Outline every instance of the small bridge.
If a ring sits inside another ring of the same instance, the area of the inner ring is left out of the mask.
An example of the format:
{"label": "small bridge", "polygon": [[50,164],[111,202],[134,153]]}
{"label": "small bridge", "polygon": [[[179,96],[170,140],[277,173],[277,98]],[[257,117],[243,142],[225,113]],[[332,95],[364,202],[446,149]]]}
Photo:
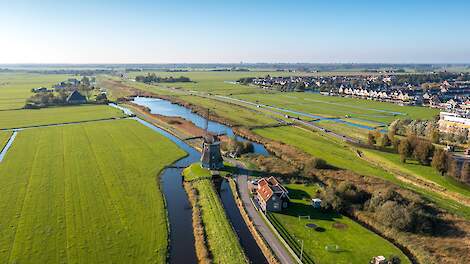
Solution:
{"label": "small bridge", "polygon": [[[197,139],[201,139],[204,137],[202,136],[196,136],[192,137],[189,137],[182,140],[187,141]],[[221,133],[217,134],[212,134],[219,137],[222,136],[227,135],[227,133]]]}

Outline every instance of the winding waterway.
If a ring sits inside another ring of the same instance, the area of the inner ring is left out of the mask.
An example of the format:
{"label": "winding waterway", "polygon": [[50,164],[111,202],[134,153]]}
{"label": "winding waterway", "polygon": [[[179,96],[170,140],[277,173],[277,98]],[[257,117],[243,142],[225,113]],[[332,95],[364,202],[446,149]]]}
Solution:
{"label": "winding waterway", "polygon": [[[183,118],[194,123],[197,127],[205,129],[206,118],[194,113],[189,109],[185,107],[172,103],[166,100],[155,98],[137,97],[133,99],[133,103],[143,106],[148,107],[153,114],[158,114],[166,116],[175,116]],[[228,136],[235,137],[241,141],[249,141],[245,139],[234,134],[233,130],[228,126],[209,120],[208,123],[208,131],[218,134],[227,134]],[[254,153],[267,156],[269,153],[262,144],[252,142],[254,149]]]}
{"label": "winding waterway", "polygon": [[[188,153],[189,155],[173,164],[172,167],[167,168],[161,173],[162,190],[165,197],[170,225],[170,242],[169,263],[197,263],[194,247],[194,237],[192,227],[192,211],[185,191],[182,185],[181,167],[186,167],[199,160],[200,153],[181,140],[167,132],[149,123],[138,118],[136,120],[157,132],[167,137]],[[249,230],[240,213],[227,181],[223,180],[219,189],[219,194],[223,205],[229,219],[239,239],[241,245],[250,262],[253,263],[267,263],[267,261]],[[203,128],[206,122],[205,118],[193,113],[188,109],[182,106],[160,99],[138,97],[134,99],[134,103],[148,107],[152,113],[168,116],[177,116],[193,122],[197,126]],[[230,136],[235,136],[231,128],[216,122],[208,121],[208,131],[216,133],[225,133]],[[269,155],[268,151],[260,144],[253,142],[254,148],[254,152],[263,155]],[[249,141],[240,137],[238,140]]]}

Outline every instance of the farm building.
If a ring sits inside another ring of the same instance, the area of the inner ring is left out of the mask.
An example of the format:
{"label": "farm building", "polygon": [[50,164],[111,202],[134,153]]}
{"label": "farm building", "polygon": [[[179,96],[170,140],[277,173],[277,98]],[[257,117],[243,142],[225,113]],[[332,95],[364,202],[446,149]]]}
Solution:
{"label": "farm building", "polygon": [[287,208],[289,199],[287,189],[278,182],[277,179],[272,176],[268,178],[263,178],[258,181],[257,198],[261,207],[263,211],[280,211],[285,208]]}
{"label": "farm building", "polygon": [[75,90],[67,97],[66,102],[69,104],[81,104],[86,103],[87,100],[86,97],[81,94],[76,90]]}

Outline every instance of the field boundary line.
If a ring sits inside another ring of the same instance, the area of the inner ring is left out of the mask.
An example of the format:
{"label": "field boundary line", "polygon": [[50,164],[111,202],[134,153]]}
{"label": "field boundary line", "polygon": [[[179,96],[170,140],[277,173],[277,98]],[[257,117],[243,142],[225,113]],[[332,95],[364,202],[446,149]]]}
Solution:
{"label": "field boundary line", "polygon": [[105,121],[109,121],[125,119],[130,118],[128,117],[111,117],[109,118],[94,119],[90,120],[76,121],[60,123],[55,123],[40,125],[35,125],[18,127],[8,128],[0,128],[0,131],[10,131],[26,129],[30,129],[46,127],[51,127],[69,125],[85,123],[94,122]]}

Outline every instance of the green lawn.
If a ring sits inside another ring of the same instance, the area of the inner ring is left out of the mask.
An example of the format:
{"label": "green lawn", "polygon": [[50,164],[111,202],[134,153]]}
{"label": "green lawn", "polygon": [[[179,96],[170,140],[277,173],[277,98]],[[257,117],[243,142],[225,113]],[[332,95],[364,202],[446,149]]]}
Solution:
{"label": "green lawn", "polygon": [[40,74],[18,73],[0,73],[0,110],[9,109],[16,109],[21,108],[24,106],[26,99],[30,97],[32,88],[42,87],[51,88],[52,85],[72,77],[71,75],[53,74]]}
{"label": "green lawn", "polygon": [[5,131],[0,131],[0,151],[2,150],[8,141],[12,133],[13,132]]}
{"label": "green lawn", "polygon": [[450,191],[458,193],[468,197],[470,197],[470,187],[459,182],[449,177],[443,176],[433,168],[430,166],[424,166],[413,160],[409,160],[405,163],[401,163],[399,155],[394,153],[383,152],[375,150],[363,149],[362,151],[370,158],[376,161],[384,166],[392,169],[397,170],[409,175],[424,179],[429,180],[445,188]]}
{"label": "green lawn", "polygon": [[[303,240],[305,256],[304,263],[313,263],[308,260],[318,264],[325,263],[367,263],[375,256],[382,255],[388,257],[392,255],[399,256],[403,263],[410,263],[406,256],[396,247],[391,243],[360,225],[347,217],[334,213],[325,213],[313,208],[310,204],[310,199],[315,196],[316,187],[297,184],[287,184],[291,201],[289,207],[280,213],[272,213],[275,223],[283,235],[296,250],[300,250],[301,241]],[[333,244],[339,246],[339,252],[328,251],[324,247],[332,248]],[[311,223],[315,224],[320,230],[305,226]],[[298,219],[299,215],[306,216],[310,216],[310,220],[304,218]]]}
{"label": "green lawn", "polygon": [[[257,94],[248,94],[236,95],[235,97],[241,99],[270,105],[317,115],[342,118],[348,115],[354,118],[358,118],[378,122],[389,123],[398,118],[419,119],[430,119],[439,114],[439,110],[424,107],[408,106],[400,106],[395,104],[368,100],[329,96],[324,96],[319,94],[307,93],[270,93],[272,94],[261,93]],[[395,114],[391,112],[398,112],[402,114]]]}
{"label": "green lawn", "polygon": [[68,122],[74,122],[103,119],[123,116],[123,112],[119,110],[106,105],[85,105],[81,106],[54,107],[30,110],[14,110],[0,111],[0,129],[24,127],[41,125],[67,123]]}
{"label": "green lawn", "polygon": [[109,122],[99,122],[66,126],[32,129],[20,131],[6,158],[0,165],[0,213],[0,258],[3,263],[162,263],[166,261],[168,242],[167,223],[163,197],[159,188],[158,174],[165,166],[184,156],[184,152],[169,140],[133,120],[120,120]]}
{"label": "green lawn", "polygon": [[188,167],[183,170],[184,181],[191,181],[203,179],[209,179],[213,178],[211,172],[207,169],[203,168],[200,163],[193,163]]}
{"label": "green lawn", "polygon": [[198,181],[193,182],[192,185],[197,191],[199,196],[198,203],[201,208],[202,214],[202,219],[207,238],[208,247],[212,255],[213,263],[231,263],[236,264],[243,263],[247,263],[247,261],[236,234],[226,215],[225,211],[218,195],[212,183],[211,179],[203,179]]}

